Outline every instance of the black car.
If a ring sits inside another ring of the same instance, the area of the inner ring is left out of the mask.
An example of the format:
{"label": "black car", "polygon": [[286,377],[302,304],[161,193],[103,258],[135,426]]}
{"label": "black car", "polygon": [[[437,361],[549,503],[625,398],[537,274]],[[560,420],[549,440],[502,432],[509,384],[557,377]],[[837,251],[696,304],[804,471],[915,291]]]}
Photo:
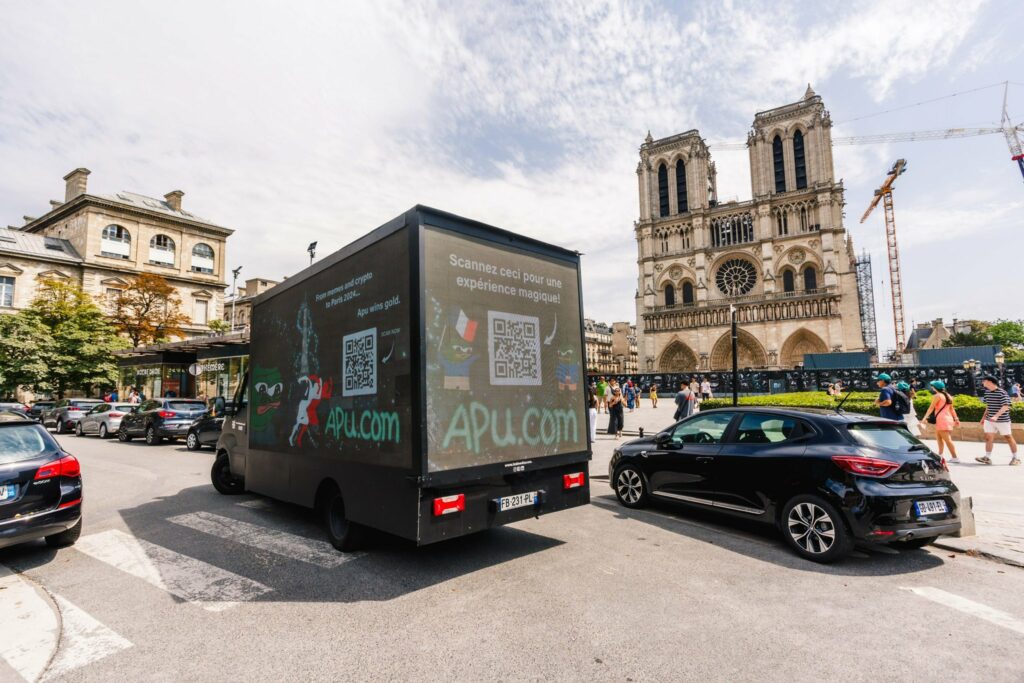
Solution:
{"label": "black car", "polygon": [[206,412],[206,405],[201,401],[192,399],[170,398],[146,400],[136,409],[122,418],[117,434],[120,441],[126,442],[137,436],[143,436],[148,445],[157,445],[165,438],[173,440],[185,437],[192,422]]}
{"label": "black car", "polygon": [[832,562],[846,555],[856,542],[891,542],[905,548],[921,548],[939,536],[959,531],[960,492],[950,479],[946,462],[908,432],[903,425],[875,417],[826,411],[742,407],[710,410],[681,421],[653,436],[630,441],[614,451],[609,470],[610,482],[619,501],[628,508],[641,507],[652,499],[680,502],[775,525],[792,548],[802,557],[819,562]]}
{"label": "black car", "polygon": [[48,401],[39,401],[33,402],[29,410],[28,415],[32,420],[41,421],[43,412],[50,409],[55,405],[55,401],[50,400]]}
{"label": "black car", "polygon": [[0,419],[0,548],[44,537],[48,545],[56,547],[73,544],[81,534],[82,518],[82,481],[78,459],[63,450],[45,428],[27,419]]}
{"label": "black car", "polygon": [[186,447],[191,451],[195,451],[207,446],[215,448],[221,433],[226,410],[231,410],[234,402],[223,403],[223,407],[219,413],[216,408],[218,399],[210,399],[208,407],[208,412],[194,421],[187,431],[186,440]]}

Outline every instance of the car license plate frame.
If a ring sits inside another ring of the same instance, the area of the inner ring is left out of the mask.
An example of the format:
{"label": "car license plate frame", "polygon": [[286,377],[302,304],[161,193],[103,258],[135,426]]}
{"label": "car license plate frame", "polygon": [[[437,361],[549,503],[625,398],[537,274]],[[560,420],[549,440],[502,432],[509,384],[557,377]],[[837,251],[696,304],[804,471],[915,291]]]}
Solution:
{"label": "car license plate frame", "polygon": [[916,512],[919,517],[941,514],[947,514],[950,510],[945,500],[939,499],[937,500],[931,500],[915,501],[914,506]]}
{"label": "car license plate frame", "polygon": [[0,484],[0,503],[4,503],[12,501],[17,498],[18,492],[18,484],[14,483],[15,484]]}
{"label": "car license plate frame", "polygon": [[500,497],[496,500],[498,512],[503,512],[532,506],[536,505],[539,499],[539,491],[529,491]]}

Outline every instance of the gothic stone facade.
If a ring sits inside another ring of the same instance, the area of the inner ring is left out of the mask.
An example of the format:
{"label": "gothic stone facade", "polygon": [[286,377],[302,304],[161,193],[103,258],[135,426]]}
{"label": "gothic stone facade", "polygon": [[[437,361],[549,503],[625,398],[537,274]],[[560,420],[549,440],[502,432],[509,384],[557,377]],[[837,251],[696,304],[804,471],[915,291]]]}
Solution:
{"label": "gothic stone facade", "polygon": [[738,349],[740,368],[791,368],[801,362],[805,353],[863,350],[853,246],[843,226],[843,185],[835,181],[831,145],[831,120],[820,98],[808,87],[803,100],[756,114],[748,140],[753,200],[720,204],[717,200],[716,171],[708,148],[696,129],[655,141],[649,134],[640,149],[639,178],[640,218],[635,225],[639,270],[637,299],[638,341],[641,371],[677,372],[731,369],[730,306],[735,306],[740,331]]}

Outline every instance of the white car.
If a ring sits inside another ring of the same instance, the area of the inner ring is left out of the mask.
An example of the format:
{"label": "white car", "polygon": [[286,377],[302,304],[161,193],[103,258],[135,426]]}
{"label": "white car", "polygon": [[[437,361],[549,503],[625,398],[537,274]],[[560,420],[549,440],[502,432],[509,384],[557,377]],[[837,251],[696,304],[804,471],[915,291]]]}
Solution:
{"label": "white car", "polygon": [[80,437],[89,434],[97,434],[104,439],[116,434],[120,426],[123,417],[137,408],[137,404],[123,403],[101,403],[93,408],[78,421],[75,432]]}

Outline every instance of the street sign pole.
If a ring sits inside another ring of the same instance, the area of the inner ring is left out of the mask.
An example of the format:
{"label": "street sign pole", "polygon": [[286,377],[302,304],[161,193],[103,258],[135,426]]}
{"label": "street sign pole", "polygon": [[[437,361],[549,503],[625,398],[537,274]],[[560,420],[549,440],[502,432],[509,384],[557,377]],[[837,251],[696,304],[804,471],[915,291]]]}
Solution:
{"label": "street sign pole", "polygon": [[738,405],[738,335],[736,315],[736,309],[734,305],[730,305],[731,321],[732,364],[732,402],[733,406]]}

